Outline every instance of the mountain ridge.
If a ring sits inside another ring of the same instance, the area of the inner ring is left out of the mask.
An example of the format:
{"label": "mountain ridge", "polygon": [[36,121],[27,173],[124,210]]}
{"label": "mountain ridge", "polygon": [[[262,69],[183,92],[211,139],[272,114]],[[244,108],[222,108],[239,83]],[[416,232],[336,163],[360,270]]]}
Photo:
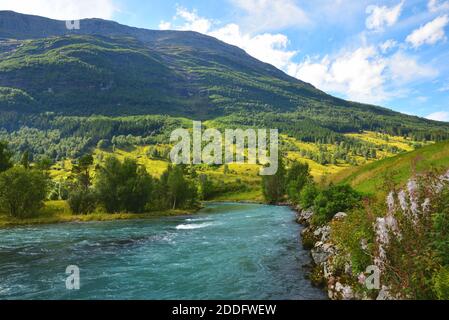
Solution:
{"label": "mountain ridge", "polygon": [[[292,77],[270,65],[254,58],[241,49],[209,36],[189,31],[155,31],[125,26],[115,22],[99,19],[83,19],[80,30],[66,30],[65,22],[36,16],[25,15],[9,11],[0,11],[0,111],[5,112],[35,113],[54,112],[61,115],[78,116],[101,115],[116,116],[158,114],[208,120],[223,117],[230,117],[238,122],[246,122],[261,125],[276,124],[280,129],[301,130],[300,125],[323,127],[338,132],[356,132],[362,130],[384,131],[393,134],[407,134],[418,131],[422,135],[430,138],[433,132],[440,132],[445,138],[449,132],[449,124],[402,114],[387,108],[348,101],[331,96],[307,83]],[[260,114],[264,117],[262,123],[257,121]]]}

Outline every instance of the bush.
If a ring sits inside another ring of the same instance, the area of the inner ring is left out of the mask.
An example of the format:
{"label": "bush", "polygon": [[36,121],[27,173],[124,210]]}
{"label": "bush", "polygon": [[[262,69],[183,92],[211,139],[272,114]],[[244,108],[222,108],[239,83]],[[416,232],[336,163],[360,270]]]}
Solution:
{"label": "bush", "polygon": [[311,175],[310,166],[306,163],[295,162],[291,166],[287,173],[286,185],[287,185],[286,189],[289,199],[294,203],[298,203],[300,198],[300,194],[302,190],[305,186],[309,184],[313,181],[313,177]]}
{"label": "bush", "polygon": [[449,267],[445,267],[447,268],[443,268],[435,275],[434,280],[434,290],[436,295],[439,300],[449,300]]}
{"label": "bush", "polygon": [[127,159],[122,163],[113,157],[107,159],[104,166],[100,168],[97,179],[96,188],[99,200],[105,208],[107,212],[111,213],[124,212],[139,213],[144,212],[147,205],[151,198],[151,194],[153,189],[153,180],[143,167],[139,166],[135,160]]}
{"label": "bush", "polygon": [[332,220],[333,217],[339,212],[350,210],[359,204],[362,198],[360,194],[348,185],[338,186],[331,185],[326,189],[318,193],[314,201],[314,207],[315,213],[312,219],[312,224],[317,225],[322,225]]}
{"label": "bush", "polygon": [[318,191],[315,185],[316,184],[311,183],[306,185],[303,189],[300,194],[299,201],[300,205],[303,209],[307,209],[312,207],[314,203],[314,201],[318,193]]}
{"label": "bush", "polygon": [[0,174],[0,206],[1,210],[6,212],[10,215],[17,218],[26,218],[37,214],[39,210],[43,207],[47,194],[48,178],[42,172],[34,170],[28,170],[22,167],[15,167]]}
{"label": "bush", "polygon": [[353,271],[355,274],[359,274],[365,271],[367,267],[373,264],[373,246],[375,235],[372,226],[376,217],[369,215],[364,208],[351,211],[345,219],[338,221],[332,223],[332,231],[331,236],[333,241],[343,253],[348,255],[350,257]]}
{"label": "bush", "polygon": [[80,214],[84,215],[92,213],[96,208],[98,200],[96,193],[90,188],[87,189],[83,188],[79,188],[71,191],[69,196],[68,203],[73,214],[80,215]]}

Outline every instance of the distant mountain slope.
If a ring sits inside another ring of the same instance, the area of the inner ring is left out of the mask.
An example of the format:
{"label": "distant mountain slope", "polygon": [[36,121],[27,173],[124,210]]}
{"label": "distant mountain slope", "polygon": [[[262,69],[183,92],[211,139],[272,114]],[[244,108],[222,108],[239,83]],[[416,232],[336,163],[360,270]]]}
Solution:
{"label": "distant mountain slope", "polygon": [[62,115],[89,115],[96,114],[117,116],[151,114],[162,114],[199,119],[214,119],[218,117],[251,125],[272,125],[291,133],[305,129],[313,136],[317,131],[344,132],[355,132],[361,130],[383,131],[401,135],[417,134],[416,138],[439,139],[448,138],[449,124],[437,122],[400,114],[384,108],[345,101],[326,94],[311,85],[289,76],[272,66],[250,56],[242,50],[211,37],[192,32],[146,30],[124,26],[114,22],[97,19],[81,20],[81,30],[66,30],[65,22],[0,10],[0,111],[28,113],[55,112]]}
{"label": "distant mountain slope", "polygon": [[421,148],[417,150],[379,161],[374,162],[364,166],[351,168],[330,177],[330,180],[335,183],[349,184],[359,191],[366,193],[375,194],[381,192],[383,183],[385,179],[386,174],[394,173],[395,182],[402,185],[410,179],[414,170],[418,173],[432,168],[447,171],[449,168],[449,141],[443,142]]}

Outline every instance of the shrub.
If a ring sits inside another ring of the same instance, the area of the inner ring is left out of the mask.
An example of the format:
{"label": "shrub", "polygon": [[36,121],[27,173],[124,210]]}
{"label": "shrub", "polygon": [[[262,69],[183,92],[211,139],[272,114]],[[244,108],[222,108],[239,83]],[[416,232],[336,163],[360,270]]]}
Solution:
{"label": "shrub", "polygon": [[96,188],[99,200],[105,208],[107,212],[112,213],[123,212],[139,213],[144,212],[147,205],[150,200],[153,187],[153,180],[144,168],[138,165],[136,161],[127,158],[122,164],[117,158],[112,157],[107,159],[104,166],[100,168],[97,179]]}
{"label": "shrub", "polygon": [[98,200],[95,192],[90,188],[79,188],[71,191],[69,196],[68,203],[73,214],[81,215],[79,214],[85,215],[93,212],[96,208]]}
{"label": "shrub", "polygon": [[318,193],[318,191],[315,185],[316,184],[311,183],[306,185],[300,193],[299,202],[300,206],[304,209],[307,209],[312,207],[314,203],[314,201]]}
{"label": "shrub", "polygon": [[315,213],[312,219],[312,224],[317,225],[322,225],[328,222],[339,212],[350,210],[358,205],[362,198],[360,194],[348,185],[338,186],[331,185],[323,191],[319,192],[315,199],[313,204]]}
{"label": "shrub", "polygon": [[47,194],[48,178],[42,172],[34,170],[28,170],[22,167],[14,167],[0,174],[0,208],[12,216],[18,218],[26,218],[37,214],[39,210],[43,207]]}
{"label": "shrub", "polygon": [[436,295],[439,300],[449,300],[449,267],[445,267],[447,268],[442,268],[434,277],[434,290]]}

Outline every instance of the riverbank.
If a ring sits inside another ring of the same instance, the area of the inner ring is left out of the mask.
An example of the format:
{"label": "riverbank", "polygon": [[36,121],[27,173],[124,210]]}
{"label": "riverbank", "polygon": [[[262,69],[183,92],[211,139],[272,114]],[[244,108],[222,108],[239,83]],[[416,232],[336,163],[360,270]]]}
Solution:
{"label": "riverbank", "polygon": [[313,210],[303,210],[299,207],[291,207],[296,213],[296,222],[304,226],[304,228],[301,233],[301,239],[304,250],[309,250],[312,260],[312,267],[309,277],[312,284],[323,289],[331,300],[395,300],[383,286],[381,290],[369,290],[365,287],[365,283],[361,283],[360,276],[354,273],[351,255],[341,252],[332,237],[332,230],[339,224],[348,219],[348,215],[343,212],[337,213],[329,223],[319,227],[312,225],[311,221],[314,214]]}
{"label": "riverbank", "polygon": [[66,201],[48,201],[45,206],[37,217],[35,217],[20,219],[11,217],[5,214],[0,214],[0,228],[34,225],[52,224],[78,222],[108,221],[127,220],[150,219],[163,217],[191,215],[197,212],[200,208],[188,210],[171,210],[139,214],[125,213],[110,214],[102,212],[97,212],[86,215],[75,215],[71,213]]}

